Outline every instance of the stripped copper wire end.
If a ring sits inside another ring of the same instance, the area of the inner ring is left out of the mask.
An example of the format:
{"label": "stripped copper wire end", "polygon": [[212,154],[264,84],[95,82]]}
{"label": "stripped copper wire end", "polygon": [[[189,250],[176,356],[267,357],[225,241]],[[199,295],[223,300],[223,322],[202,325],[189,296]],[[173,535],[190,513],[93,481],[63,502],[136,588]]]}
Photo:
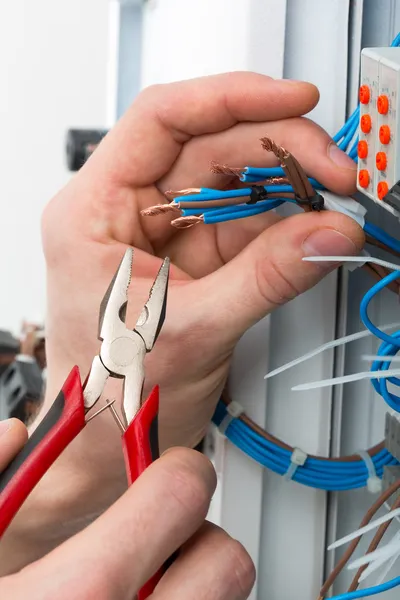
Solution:
{"label": "stripped copper wire end", "polygon": [[171,222],[171,225],[179,229],[184,229],[189,228],[204,222],[204,218],[201,216],[189,216],[187,217],[181,217],[176,219]]}
{"label": "stripped copper wire end", "polygon": [[177,190],[169,190],[164,193],[164,194],[167,198],[168,199],[174,199],[180,196],[182,196],[201,193],[201,188],[185,188],[187,189]]}
{"label": "stripped copper wire end", "polygon": [[210,169],[214,174],[225,175],[230,175],[239,177],[241,176],[243,172],[243,168],[235,168],[224,164],[220,164],[214,161],[212,161],[210,165]]}
{"label": "stripped copper wire end", "polygon": [[171,203],[169,204],[165,204],[152,206],[142,210],[140,214],[143,216],[156,216],[161,214],[165,214],[169,212],[174,212],[179,211],[179,203]]}
{"label": "stripped copper wire end", "polygon": [[269,152],[271,152],[281,161],[279,162],[283,163],[287,157],[288,159],[289,153],[286,149],[282,147],[277,145],[273,140],[267,137],[265,137],[260,139],[263,149]]}
{"label": "stripped copper wire end", "polygon": [[267,179],[266,178],[265,185],[285,185],[290,184],[289,179],[285,177],[272,177]]}

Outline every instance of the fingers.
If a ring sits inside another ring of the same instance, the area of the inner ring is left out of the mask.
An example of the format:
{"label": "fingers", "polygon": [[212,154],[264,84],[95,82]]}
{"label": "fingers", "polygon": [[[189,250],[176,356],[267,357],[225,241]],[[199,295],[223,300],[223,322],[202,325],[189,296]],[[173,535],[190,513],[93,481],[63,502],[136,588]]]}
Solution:
{"label": "fingers", "polygon": [[17,419],[12,418],[4,421],[0,421],[0,472],[3,471],[15,456],[22,448],[25,444],[28,438],[27,429],[23,423]]}
{"label": "fingers", "polygon": [[316,179],[326,187],[336,193],[343,194],[353,194],[356,188],[356,163],[337,147],[327,133],[315,123],[305,118],[292,118],[279,121],[256,123],[243,123],[220,133],[193,139],[188,142],[168,175],[160,181],[160,187],[163,191],[188,187],[218,187],[224,179],[210,172],[210,162],[214,160],[220,163],[238,167],[250,166],[259,167],[273,166],[277,164],[276,158],[261,147],[260,138],[266,136],[271,138],[294,154],[308,174]]}
{"label": "fingers", "polygon": [[[294,216],[275,224],[258,237],[232,261],[210,275],[189,285],[194,298],[201,298],[196,317],[202,323],[207,317],[209,326],[220,341],[226,340],[229,344],[233,343],[252,325],[276,307],[290,300],[315,285],[321,278],[336,266],[331,263],[311,263],[302,261],[303,257],[309,255],[356,255],[364,244],[364,235],[361,229],[353,220],[338,213],[323,212],[319,214],[311,213]],[[191,299],[186,297],[186,302],[191,306]]]}
{"label": "fingers", "polygon": [[[12,578],[14,599],[25,598],[20,591],[29,584],[30,600],[47,600],[51,598],[61,598],[60,589],[77,600],[89,598],[132,598],[143,585],[181,545],[185,543],[203,524],[216,483],[214,470],[206,458],[197,452],[183,449],[176,449],[169,452],[147,470],[139,480],[101,517],[85,530],[58,548],[45,558],[24,570],[20,575]],[[39,590],[36,597],[32,591]]]}
{"label": "fingers", "polygon": [[192,137],[215,133],[229,129],[239,122],[262,122],[299,116],[310,111],[318,101],[318,92],[314,85],[301,82],[276,80],[254,73],[238,72],[186,81],[165,85],[154,86],[144,91],[113,130],[105,139],[82,171],[82,174],[95,170],[98,177],[112,179],[117,185],[141,187],[148,185],[162,177],[171,167],[179,155],[182,145]]}
{"label": "fingers", "polygon": [[222,530],[208,523],[207,522],[182,550],[177,560],[161,581],[154,594],[154,600],[198,600],[202,598],[209,600],[243,600],[247,599],[254,584],[255,576],[254,566],[249,556],[243,547]]}

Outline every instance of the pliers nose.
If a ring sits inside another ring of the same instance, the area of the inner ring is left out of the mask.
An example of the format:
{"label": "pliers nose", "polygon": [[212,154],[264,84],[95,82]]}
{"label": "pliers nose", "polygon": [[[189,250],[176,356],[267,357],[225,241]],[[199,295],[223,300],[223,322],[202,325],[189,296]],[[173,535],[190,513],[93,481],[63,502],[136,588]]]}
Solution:
{"label": "pliers nose", "polygon": [[122,407],[126,428],[140,409],[142,392],[144,380],[144,360],[146,353],[151,351],[164,323],[165,318],[170,262],[168,258],[164,259],[157,276],[150,291],[148,299],[143,308],[133,330],[126,327],[126,316],[128,304],[128,292],[132,277],[132,265],[134,253],[133,248],[128,248],[112,281],[101,303],[99,318],[98,336],[102,343],[99,355],[93,362],[92,369],[87,383],[85,387],[85,403],[87,410],[98,400],[98,391],[104,388],[105,381],[109,376],[124,379],[124,391]]}

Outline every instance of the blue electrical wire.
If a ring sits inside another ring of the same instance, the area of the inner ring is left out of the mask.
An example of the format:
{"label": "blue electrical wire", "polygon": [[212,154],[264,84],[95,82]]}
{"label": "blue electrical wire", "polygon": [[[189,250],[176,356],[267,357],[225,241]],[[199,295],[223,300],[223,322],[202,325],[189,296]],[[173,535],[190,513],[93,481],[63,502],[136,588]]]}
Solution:
{"label": "blue electrical wire", "polygon": [[[304,465],[298,467],[293,477],[294,481],[307,486],[328,491],[342,491],[366,486],[369,475],[365,462],[361,459],[350,462],[340,461],[334,461],[324,458],[308,457]],[[230,441],[249,456],[267,468],[282,476],[286,474],[291,465],[292,451],[269,440],[260,435],[247,424],[239,419],[233,419],[226,429],[225,434]],[[382,477],[384,465],[398,465],[398,463],[385,448],[372,457],[378,478]],[[220,425],[227,414],[227,409],[224,402],[220,401],[214,414],[213,421],[216,426]]]}
{"label": "blue electrical wire", "polygon": [[337,596],[333,596],[330,600],[355,600],[361,598],[365,598],[373,596],[393,589],[400,586],[400,576],[385,583],[373,587],[346,593]]}
{"label": "blue electrical wire", "polygon": [[365,221],[364,229],[365,233],[369,235],[387,246],[396,253],[400,253],[400,241],[391,236],[379,227],[374,224]]}
{"label": "blue electrical wire", "polygon": [[400,271],[394,271],[385,277],[372,287],[364,296],[360,305],[360,316],[366,328],[378,338],[389,344],[392,344],[400,348],[400,339],[386,333],[375,326],[369,318],[368,313],[368,308],[369,304],[374,297],[389,284],[400,278]]}

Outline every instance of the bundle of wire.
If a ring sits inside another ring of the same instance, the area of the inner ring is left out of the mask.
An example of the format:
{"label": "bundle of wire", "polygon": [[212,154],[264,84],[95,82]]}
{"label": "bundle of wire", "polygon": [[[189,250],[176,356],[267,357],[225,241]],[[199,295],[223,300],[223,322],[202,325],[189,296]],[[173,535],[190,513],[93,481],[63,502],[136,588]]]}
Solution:
{"label": "bundle of wire", "polygon": [[[230,409],[231,400],[225,395],[218,404],[213,419],[217,427],[223,426],[223,432],[230,441],[254,460],[278,474],[304,485],[328,491],[337,491],[365,487],[373,474],[382,477],[384,467],[399,464],[381,443],[369,450],[367,454],[336,458],[326,458],[304,455],[304,462],[293,462],[296,450],[265,431],[243,413],[234,415]],[[171,223],[174,227],[181,228],[191,227],[201,223],[211,225],[255,216],[277,208],[286,202],[296,203],[306,210],[313,210],[312,205],[306,207],[294,185],[294,178],[289,176],[282,159],[281,167],[267,168],[258,168],[250,166],[239,168],[216,164],[211,167],[215,173],[237,178],[241,185],[248,183],[248,187],[221,190],[206,188],[190,189],[167,193],[170,203],[143,210],[143,215],[155,215],[172,211],[180,214]],[[368,306],[372,299],[386,286],[398,294],[400,290],[400,271],[390,272],[378,266],[364,265],[379,281],[365,296],[360,306],[361,317],[368,330],[383,342],[378,352],[379,358],[372,364],[371,371],[387,370],[391,361],[400,348],[400,331],[391,335],[376,327],[368,318]],[[357,158],[360,111],[359,105],[340,131],[333,137],[333,141],[357,163]],[[400,242],[375,225],[365,221],[364,229],[368,243],[400,256]],[[362,591],[357,590],[359,579],[364,569],[360,568],[347,593],[337,596],[335,600],[350,600],[375,595],[400,585],[400,578]],[[387,382],[400,387],[400,378],[386,378],[371,380],[376,390],[393,410],[400,412],[400,398],[387,390]],[[325,597],[336,577],[344,567],[360,541],[360,537],[353,542],[321,589],[320,600]],[[363,519],[363,524],[368,523],[375,513],[400,487],[400,480],[381,496]],[[311,178],[301,175],[297,180],[307,190],[324,190],[323,185]],[[390,522],[380,527],[368,550],[376,550]],[[266,137],[262,142],[265,149],[279,154],[277,147]],[[400,47],[400,32],[390,46]],[[298,164],[291,155],[292,167]],[[400,498],[394,506],[400,507]]]}
{"label": "bundle of wire", "polygon": [[[180,212],[180,217],[172,219],[172,225],[178,228],[189,227],[202,223],[210,225],[255,216],[272,210],[287,202],[297,203],[307,211],[306,203],[299,202],[299,191],[294,189],[294,180],[311,194],[324,189],[320,183],[306,176],[293,156],[287,153],[281,161],[281,167],[267,168],[246,167],[238,168],[214,164],[212,168],[215,173],[237,177],[242,184],[247,182],[250,186],[224,190],[205,188],[188,189],[165,194],[171,201],[167,204],[151,207],[143,211],[143,215],[155,215],[168,212]],[[355,455],[339,459],[315,457],[308,457],[304,464],[293,470],[291,479],[307,486],[330,491],[345,490],[366,486],[371,474],[371,466],[361,457]],[[224,432],[228,439],[252,458],[280,475],[287,475],[291,468],[294,449],[261,429],[244,414],[232,420]],[[335,143],[357,162],[358,129],[360,110],[358,106],[341,130],[333,138]],[[368,242],[396,254],[400,254],[400,242],[375,225],[366,222],[364,228]],[[377,476],[382,476],[384,466],[398,464],[381,443],[369,451]],[[218,427],[226,417],[228,402],[221,399],[214,414],[213,421]],[[274,152],[278,158],[282,158],[284,149],[278,147],[267,137],[261,140],[265,149]],[[388,271],[367,266],[380,281],[377,286],[382,286]],[[398,293],[400,284],[392,279],[389,285]],[[391,46],[400,46],[400,34],[398,34]],[[288,176],[288,157],[291,162],[292,177]],[[391,346],[382,350],[388,355],[393,354]],[[384,382],[374,381],[374,386],[385,386]],[[396,345],[397,336],[393,336],[392,344]],[[388,362],[386,358],[382,363],[382,369]]]}

